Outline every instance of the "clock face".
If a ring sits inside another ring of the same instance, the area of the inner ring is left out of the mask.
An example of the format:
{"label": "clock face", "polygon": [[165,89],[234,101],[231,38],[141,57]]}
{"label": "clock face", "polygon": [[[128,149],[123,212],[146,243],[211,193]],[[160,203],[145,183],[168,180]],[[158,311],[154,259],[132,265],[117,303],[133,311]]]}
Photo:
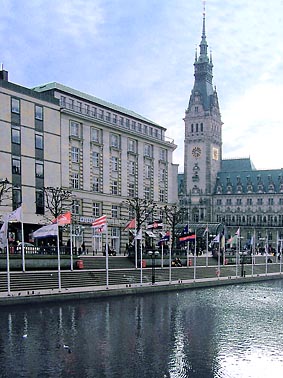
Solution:
{"label": "clock face", "polygon": [[201,155],[201,148],[199,147],[194,147],[192,150],[192,155],[196,158],[200,157]]}
{"label": "clock face", "polygon": [[215,148],[214,146],[213,150],[212,154],[213,152],[213,158],[214,160],[218,160],[219,158],[219,152],[218,148]]}

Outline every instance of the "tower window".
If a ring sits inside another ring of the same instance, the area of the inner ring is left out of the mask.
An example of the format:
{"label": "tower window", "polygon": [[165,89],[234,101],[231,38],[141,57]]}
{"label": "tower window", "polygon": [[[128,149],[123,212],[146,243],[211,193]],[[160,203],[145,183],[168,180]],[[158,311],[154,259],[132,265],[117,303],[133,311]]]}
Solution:
{"label": "tower window", "polygon": [[191,133],[195,132],[194,131],[194,126],[195,125],[191,124]]}
{"label": "tower window", "polygon": [[198,122],[196,125],[196,132],[200,131],[198,129]]}
{"label": "tower window", "polygon": [[195,113],[198,113],[198,106],[196,106],[195,109]]}
{"label": "tower window", "polygon": [[201,123],[200,126],[200,131],[203,132],[203,123]]}

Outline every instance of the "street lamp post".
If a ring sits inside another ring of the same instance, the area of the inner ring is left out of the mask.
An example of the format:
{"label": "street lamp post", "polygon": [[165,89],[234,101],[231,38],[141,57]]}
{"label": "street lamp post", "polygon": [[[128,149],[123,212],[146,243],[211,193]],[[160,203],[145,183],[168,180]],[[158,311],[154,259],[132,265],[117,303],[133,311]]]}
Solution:
{"label": "street lamp post", "polygon": [[158,257],[159,253],[158,251],[148,251],[148,255],[150,255],[151,256],[152,264],[151,263],[152,267],[152,285],[156,284],[155,283],[155,259],[157,255]]}

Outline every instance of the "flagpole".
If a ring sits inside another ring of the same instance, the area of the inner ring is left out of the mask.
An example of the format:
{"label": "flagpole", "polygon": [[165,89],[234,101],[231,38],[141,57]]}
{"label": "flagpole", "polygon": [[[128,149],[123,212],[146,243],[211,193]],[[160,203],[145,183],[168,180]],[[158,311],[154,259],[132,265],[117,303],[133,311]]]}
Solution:
{"label": "flagpole", "polygon": [[221,243],[222,239],[219,233],[219,237],[218,252],[218,267],[217,276],[219,280],[220,273],[220,269],[221,269],[220,265],[221,249]]}
{"label": "flagpole", "polygon": [[142,225],[140,231],[141,232],[140,247],[140,286],[142,286],[143,282],[143,273],[142,268],[143,270],[142,264],[143,260],[142,258],[143,254],[142,241]]}
{"label": "flagpole", "polygon": [[195,230],[195,238],[194,242],[195,240],[194,247],[194,282],[196,278],[196,228]]}
{"label": "flagpole", "polygon": [[135,240],[134,238],[135,242],[135,267],[137,270],[137,263],[138,265],[137,261],[138,249],[137,236],[137,232],[136,223],[135,226]]}
{"label": "flagpole", "polygon": [[265,260],[266,264],[265,275],[267,275],[268,271],[268,266],[267,268],[268,264],[267,266],[268,262],[268,256],[267,258],[268,253],[267,255],[268,249],[268,236],[266,232],[265,248],[265,252],[266,258]]}
{"label": "flagpole", "polygon": [[21,224],[21,231],[22,247],[22,269],[24,273],[25,271],[25,258],[24,241],[24,235],[23,218],[23,207],[22,205],[21,212],[21,220],[20,218]]}
{"label": "flagpole", "polygon": [[[171,262],[172,256],[172,237],[170,237],[169,246],[169,284],[171,284],[172,278],[172,266]],[[172,235],[172,231],[170,231],[170,235]]]}
{"label": "flagpole", "polygon": [[[187,268],[189,265],[189,240],[188,238],[187,245]],[[189,207],[188,209],[187,215],[188,219],[187,224],[188,232],[187,230],[188,234],[188,236],[190,231],[189,230]]]}
{"label": "flagpole", "polygon": [[57,222],[57,250],[58,266],[58,283],[59,291],[61,291],[61,278],[60,261],[60,248],[59,243],[60,245],[59,240],[59,226]]}
{"label": "flagpole", "polygon": [[208,267],[208,225],[207,223],[206,234],[206,267]]}
{"label": "flagpole", "polygon": [[253,236],[252,251],[252,278],[254,274],[255,255],[255,230],[254,228]]}
{"label": "flagpole", "polygon": [[164,265],[164,260],[163,262],[164,257],[163,242],[161,244],[161,266],[163,269]]}
{"label": "flagpole", "polygon": [[9,244],[7,239],[6,249],[7,257],[7,283],[8,295],[9,297],[11,293],[10,288],[10,269],[9,252]]}
{"label": "flagpole", "polygon": [[70,223],[70,268],[72,272],[73,270],[73,236],[72,223]]}
{"label": "flagpole", "polygon": [[110,288],[109,287],[109,271],[108,256],[109,256],[108,251],[109,253],[108,248],[108,228],[106,224],[105,228],[106,226],[106,233],[105,231],[106,237],[106,246],[105,250],[106,254],[106,289]]}

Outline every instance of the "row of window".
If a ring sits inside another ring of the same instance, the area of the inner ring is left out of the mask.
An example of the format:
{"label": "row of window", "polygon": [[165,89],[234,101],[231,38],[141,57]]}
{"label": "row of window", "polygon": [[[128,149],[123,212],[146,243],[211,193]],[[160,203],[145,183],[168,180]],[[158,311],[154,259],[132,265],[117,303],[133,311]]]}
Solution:
{"label": "row of window", "polygon": [[[11,112],[15,114],[20,114],[21,107],[20,106],[20,99],[13,97],[11,99]],[[34,107],[34,115],[36,120],[43,121],[43,107],[35,104]]]}
{"label": "row of window", "polygon": [[[70,120],[70,136],[80,139],[82,138],[82,124],[78,122]],[[103,142],[103,131],[97,128],[91,127],[90,130],[90,138],[91,142],[102,144]],[[115,133],[111,133],[109,142],[111,147],[121,149],[121,135]],[[128,152],[137,153],[138,151],[138,141],[134,139],[128,138]],[[144,155],[149,157],[153,157],[153,145],[145,143],[144,146]],[[167,161],[167,150],[160,147],[159,154],[159,159],[163,161]]]}
{"label": "row of window", "polygon": [[[14,156],[12,156],[12,173],[17,175],[21,175],[21,161],[20,157]],[[36,161],[35,164],[35,177],[44,179],[44,166],[43,161]]]}
{"label": "row of window", "polygon": [[[13,125],[12,124],[11,135],[11,139],[12,143],[19,145],[21,144],[21,131],[19,126]],[[39,133],[35,133],[35,148],[38,149],[43,150],[44,148],[44,140],[43,135]]]}
{"label": "row of window", "polygon": [[[275,204],[275,199],[273,198],[267,198],[267,204],[266,201],[265,202],[263,198],[258,198],[255,204],[259,206],[265,205],[266,204],[270,206],[276,205]],[[225,202],[226,207],[227,206],[232,206],[233,204],[237,206],[239,206],[244,205],[244,200],[240,198],[236,199],[236,201],[231,200],[233,199],[227,198]],[[253,199],[251,198],[247,198],[246,201],[245,205],[248,206],[252,206],[254,203]],[[221,199],[217,199],[216,201],[216,205],[220,206],[220,205],[224,204],[224,201]],[[279,205],[283,205],[283,198],[279,198],[277,204]]]}
{"label": "row of window", "polygon": [[68,99],[68,103],[66,96],[61,96],[60,102],[62,107],[68,108],[76,112],[90,116],[97,119],[112,123],[112,124],[121,126],[133,131],[145,134],[158,139],[162,140],[164,136],[162,130],[154,127],[150,125],[143,124],[135,120],[130,119],[124,116],[116,114],[101,108],[97,108],[96,106],[91,106],[88,104],[84,104],[80,101],[76,101],[72,99]]}

